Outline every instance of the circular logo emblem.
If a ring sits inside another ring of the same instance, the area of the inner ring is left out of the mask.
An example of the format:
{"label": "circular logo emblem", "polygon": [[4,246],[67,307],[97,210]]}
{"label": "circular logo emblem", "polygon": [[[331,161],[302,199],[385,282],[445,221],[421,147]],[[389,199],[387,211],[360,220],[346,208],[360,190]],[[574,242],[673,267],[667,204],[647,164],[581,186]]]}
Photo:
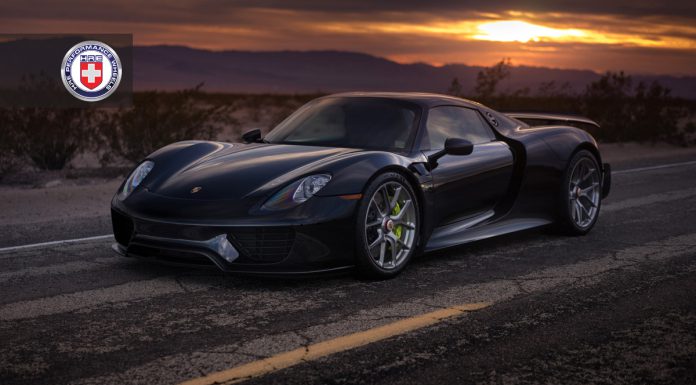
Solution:
{"label": "circular logo emblem", "polygon": [[122,66],[116,51],[104,43],[96,41],[84,41],[74,46],[68,51],[63,60],[61,70],[61,77],[66,88],[73,96],[84,101],[93,102],[105,99],[117,89],[122,77]]}

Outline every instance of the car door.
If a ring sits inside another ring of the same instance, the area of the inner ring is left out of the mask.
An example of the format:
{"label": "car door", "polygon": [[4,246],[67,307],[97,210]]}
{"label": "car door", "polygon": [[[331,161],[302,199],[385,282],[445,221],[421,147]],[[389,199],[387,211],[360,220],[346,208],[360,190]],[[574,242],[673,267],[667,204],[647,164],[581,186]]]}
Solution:
{"label": "car door", "polygon": [[477,110],[458,106],[437,106],[428,110],[425,134],[421,142],[421,148],[426,155],[430,155],[444,148],[444,143],[447,138],[459,138],[468,140],[474,144],[473,151],[470,155],[445,155],[438,159],[432,171],[435,200],[435,224],[439,226],[467,219],[490,211],[506,195],[513,171],[513,154],[506,142],[497,140],[492,130]]}

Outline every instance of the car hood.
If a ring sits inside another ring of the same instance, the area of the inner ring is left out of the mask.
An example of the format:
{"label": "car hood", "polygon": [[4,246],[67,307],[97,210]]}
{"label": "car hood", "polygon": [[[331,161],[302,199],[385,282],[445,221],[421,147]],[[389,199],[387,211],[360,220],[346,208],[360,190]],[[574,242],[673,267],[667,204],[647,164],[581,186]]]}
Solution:
{"label": "car hood", "polygon": [[153,158],[155,165],[152,172],[152,178],[148,177],[144,183],[145,188],[151,193],[174,198],[209,200],[237,200],[255,196],[266,195],[293,179],[310,172],[327,172],[320,167],[327,161],[361,150],[352,149],[294,145],[270,144],[234,144],[211,142],[198,142],[159,159]]}

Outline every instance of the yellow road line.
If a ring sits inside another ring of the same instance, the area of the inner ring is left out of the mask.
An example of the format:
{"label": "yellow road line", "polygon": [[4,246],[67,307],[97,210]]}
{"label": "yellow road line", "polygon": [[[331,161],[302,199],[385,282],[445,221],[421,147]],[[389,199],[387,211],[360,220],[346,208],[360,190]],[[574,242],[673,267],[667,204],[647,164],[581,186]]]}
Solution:
{"label": "yellow road line", "polygon": [[449,318],[490,306],[490,304],[481,302],[455,306],[408,318],[368,330],[351,334],[282,353],[266,358],[183,382],[179,385],[194,385],[229,384],[236,383],[260,376],[305,362],[315,360],[332,354],[349,350],[435,324]]}

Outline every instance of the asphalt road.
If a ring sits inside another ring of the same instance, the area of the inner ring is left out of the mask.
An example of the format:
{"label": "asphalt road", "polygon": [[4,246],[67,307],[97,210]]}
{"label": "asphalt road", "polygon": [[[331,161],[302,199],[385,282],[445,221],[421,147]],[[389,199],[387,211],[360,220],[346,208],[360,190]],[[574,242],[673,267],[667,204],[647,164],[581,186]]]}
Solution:
{"label": "asphalt road", "polygon": [[[695,384],[696,379],[696,162],[687,165],[615,173],[612,194],[604,203],[596,229],[585,237],[563,237],[539,229],[429,254],[417,260],[398,278],[387,281],[362,281],[350,275],[298,280],[261,279],[147,264],[113,255],[108,238],[67,244],[0,251],[0,384],[170,384],[195,379],[194,383],[211,383],[215,380],[287,384],[410,384],[475,383],[508,384],[524,383],[567,384]],[[42,240],[35,233],[24,241],[33,242],[98,234],[98,229],[63,222]],[[662,159],[649,163],[638,161],[613,164],[618,171],[695,159]],[[9,244],[22,244],[15,234]],[[0,232],[0,246],[8,243]]]}

